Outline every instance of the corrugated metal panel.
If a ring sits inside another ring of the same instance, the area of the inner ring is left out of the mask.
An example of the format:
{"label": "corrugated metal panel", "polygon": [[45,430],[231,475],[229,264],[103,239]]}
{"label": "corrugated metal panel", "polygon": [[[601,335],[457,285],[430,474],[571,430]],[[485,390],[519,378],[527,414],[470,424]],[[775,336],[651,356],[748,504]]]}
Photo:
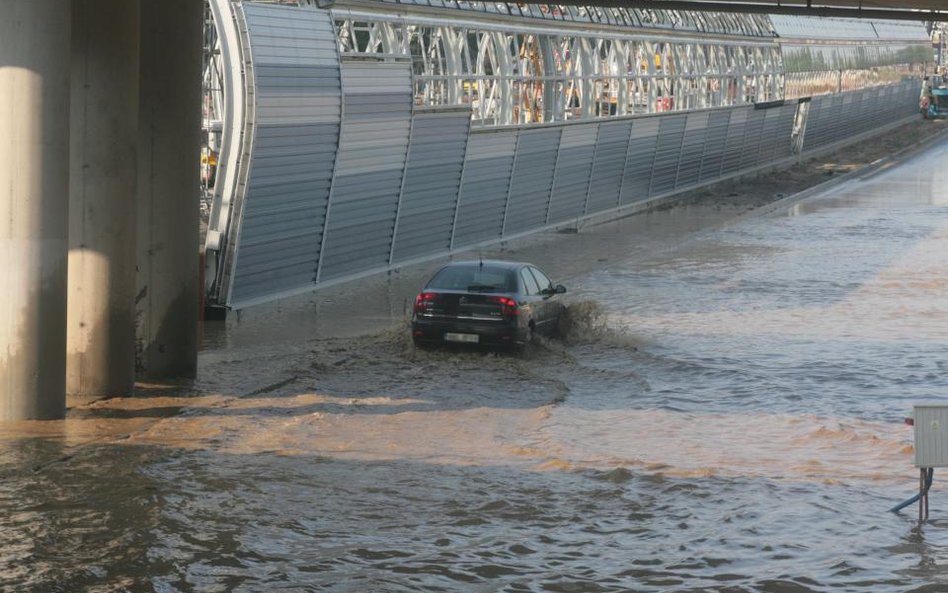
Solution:
{"label": "corrugated metal panel", "polygon": [[803,153],[817,146],[821,145],[821,138],[824,133],[824,125],[823,121],[825,114],[823,104],[826,97],[815,97],[811,99],[807,118],[803,148]]}
{"label": "corrugated metal panel", "polygon": [[914,40],[925,42],[930,41],[931,38],[924,23],[920,20],[916,22],[906,21],[880,20],[873,20],[872,23],[877,34],[880,39]]}
{"label": "corrugated metal panel", "polygon": [[601,212],[618,206],[623,174],[629,147],[630,134],[633,125],[631,120],[617,122],[604,122],[599,125],[599,132],[595,152],[595,158],[592,171],[588,198],[587,213]]}
{"label": "corrugated metal panel", "polygon": [[862,94],[862,91],[856,91],[847,93],[841,96],[839,117],[835,123],[838,131],[842,133],[840,139],[850,135],[854,135],[858,132],[852,127],[857,115],[855,112],[859,107],[859,102],[855,100]]}
{"label": "corrugated metal panel", "polygon": [[898,96],[899,100],[894,100],[886,105],[891,111],[891,113],[897,118],[913,116],[918,111],[918,85],[922,82],[919,80],[907,80],[898,88],[893,90],[893,94]]}
{"label": "corrugated metal panel", "polygon": [[396,215],[406,161],[411,123],[412,91],[410,62],[347,62],[342,65],[344,97],[344,114],[338,159],[329,207],[325,243],[317,280],[323,281],[383,267],[389,264]]}
{"label": "corrugated metal panel", "polygon": [[828,144],[839,140],[846,137],[846,129],[843,110],[843,96],[837,94],[828,102],[824,104],[825,115],[824,120],[826,133],[824,139],[824,144]]}
{"label": "corrugated metal panel", "polygon": [[862,133],[868,132],[879,126],[911,116],[917,111],[918,83],[913,80],[907,80],[899,84],[850,92],[837,95],[830,95],[814,97],[811,102],[804,141],[804,151],[816,149]]}
{"label": "corrugated metal panel", "polygon": [[843,102],[843,111],[845,114],[845,123],[849,133],[853,135],[865,132],[866,130],[867,114],[872,110],[871,101],[866,101],[871,89],[866,89],[847,94]]}
{"label": "corrugated metal panel", "polygon": [[[851,126],[860,133],[867,132],[879,126],[880,122],[894,121],[910,115],[916,111],[910,109],[904,111],[904,105],[917,105],[917,92],[912,93],[913,97],[907,100],[902,99],[903,110],[899,109],[899,102],[893,100],[901,90],[901,88],[867,89],[861,93],[859,110],[854,115]],[[886,97],[882,99],[884,92]]]}
{"label": "corrugated metal panel", "polygon": [[649,117],[634,121],[631,130],[625,169],[622,183],[620,200],[621,206],[646,200],[649,196],[649,188],[654,162],[660,124],[660,117]]}
{"label": "corrugated metal panel", "polygon": [[[819,97],[817,116],[808,118],[807,133],[804,140],[806,149],[817,148],[837,141],[847,137],[845,125],[841,122],[842,116],[842,97],[838,95]],[[811,106],[811,117],[813,114],[813,106]]]}
{"label": "corrugated metal panel", "polygon": [[906,80],[900,86],[889,87],[890,93],[886,96],[880,96],[879,100],[881,104],[877,107],[877,111],[884,114],[885,121],[895,121],[899,119],[912,116],[918,112],[919,89],[921,82],[920,80]]}
{"label": "corrugated metal panel", "polygon": [[688,114],[680,157],[676,184],[676,188],[689,187],[699,182],[703,154],[705,149],[705,143],[707,138],[710,113],[706,111],[699,111]]}
{"label": "corrugated metal panel", "polygon": [[780,128],[778,134],[784,144],[778,146],[775,150],[775,158],[784,158],[793,156],[794,152],[793,143],[793,133],[796,122],[797,112],[799,105],[796,101],[788,103],[781,111],[780,118]]}
{"label": "corrugated metal panel", "polygon": [[725,142],[721,172],[721,176],[725,176],[738,172],[741,167],[741,162],[747,118],[752,110],[750,107],[739,107],[732,110]]}
{"label": "corrugated metal panel", "polygon": [[339,65],[331,66],[321,65],[317,66],[300,64],[292,66],[278,65],[260,65],[255,68],[255,75],[257,84],[256,109],[258,121],[291,124],[299,122],[325,121],[328,114],[336,111],[336,122],[340,103],[339,90]]}
{"label": "corrugated metal panel", "polygon": [[251,53],[254,88],[254,134],[243,204],[230,231],[233,244],[233,280],[227,303],[236,307],[279,294],[304,289],[314,282],[338,141],[341,112],[340,76],[335,34],[327,13],[283,7],[245,4],[244,12]]}
{"label": "corrugated metal panel", "polygon": [[596,123],[565,126],[561,140],[555,178],[547,223],[554,224],[581,217],[584,213],[586,199],[589,189],[597,138],[600,126]]}
{"label": "corrugated metal panel", "polygon": [[717,110],[709,113],[708,127],[705,144],[705,149],[702,159],[699,178],[702,183],[720,177],[725,151],[725,143],[727,136],[732,112],[728,110]]}
{"label": "corrugated metal panel", "polygon": [[517,132],[513,130],[490,131],[473,131],[469,140],[460,193],[453,245],[458,247],[500,238],[503,230],[504,211],[508,193],[517,141]]}
{"label": "corrugated metal panel", "polygon": [[[897,87],[880,87],[869,89],[863,99],[865,113],[861,114],[862,121],[858,124],[866,131],[871,130],[878,126],[880,121],[894,121],[903,117],[898,110],[900,106],[887,104],[888,101],[897,100],[896,96],[886,97],[888,92],[894,90],[897,94],[901,89],[901,84]],[[916,92],[912,101],[917,109],[918,101],[918,95]]]}
{"label": "corrugated metal panel", "polygon": [[789,15],[770,15],[770,19],[777,35],[782,38],[820,39],[831,40],[873,40],[878,37],[871,21],[867,19],[824,18],[811,16]]}
{"label": "corrugated metal panel", "polygon": [[393,263],[449,250],[471,119],[470,110],[456,110],[447,112],[425,111],[416,113],[413,119],[408,161],[399,209],[392,258]]}
{"label": "corrugated metal panel", "polygon": [[921,81],[917,80],[906,80],[896,92],[901,95],[900,101],[894,101],[889,105],[894,113],[907,117],[917,113],[918,105],[918,86]]}
{"label": "corrugated metal panel", "polygon": [[515,159],[510,192],[505,216],[504,231],[505,236],[543,227],[546,222],[546,215],[550,199],[562,127],[521,130]]}
{"label": "corrugated metal panel", "polygon": [[825,98],[823,105],[826,123],[830,127],[835,128],[840,118],[841,105],[843,97],[840,95],[833,95]]}
{"label": "corrugated metal panel", "polygon": [[[898,87],[879,87],[869,98],[869,111],[877,114],[876,125],[880,121],[895,121],[908,116],[900,113],[898,102],[901,98],[900,94],[902,90],[901,85]],[[913,92],[913,97],[910,101],[918,106],[918,94]]]}
{"label": "corrugated metal panel", "polygon": [[840,95],[835,95],[830,100],[823,103],[823,122],[825,133],[823,140],[823,144],[829,144],[841,140],[847,136],[845,124],[843,122],[843,97]]}
{"label": "corrugated metal panel", "polygon": [[752,168],[760,163],[760,147],[766,114],[766,110],[760,109],[753,109],[748,112],[747,119],[744,128],[744,137],[742,145],[740,167],[741,170]]}
{"label": "corrugated metal panel", "polygon": [[686,113],[660,116],[660,126],[658,140],[655,150],[655,159],[649,191],[649,195],[653,196],[666,193],[674,189],[678,170],[687,119]]}
{"label": "corrugated metal panel", "polygon": [[797,104],[793,102],[767,111],[767,115],[765,121],[761,151],[762,157],[762,162],[775,161],[792,156],[792,148],[791,139]]}

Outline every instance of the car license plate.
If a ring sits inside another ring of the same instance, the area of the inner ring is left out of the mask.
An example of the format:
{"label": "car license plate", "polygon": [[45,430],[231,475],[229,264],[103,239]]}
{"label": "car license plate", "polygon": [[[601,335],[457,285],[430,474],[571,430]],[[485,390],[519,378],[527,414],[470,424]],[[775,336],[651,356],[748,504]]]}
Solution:
{"label": "car license plate", "polygon": [[476,334],[454,333],[445,333],[444,337],[445,341],[455,342],[470,343],[479,343],[479,336]]}

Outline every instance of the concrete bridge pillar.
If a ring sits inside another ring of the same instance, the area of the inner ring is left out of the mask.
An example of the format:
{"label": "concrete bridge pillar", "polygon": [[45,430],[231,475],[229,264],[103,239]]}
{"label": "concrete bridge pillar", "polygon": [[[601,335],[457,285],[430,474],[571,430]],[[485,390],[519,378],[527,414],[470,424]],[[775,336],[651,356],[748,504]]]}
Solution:
{"label": "concrete bridge pillar", "polygon": [[61,418],[65,411],[65,373],[67,238],[69,159],[70,0],[1,0],[0,5],[0,273],[3,277],[3,296],[0,300],[0,420]]}
{"label": "concrete bridge pillar", "polygon": [[135,361],[136,204],[138,128],[140,0],[73,0],[70,153],[69,276],[67,339],[67,395],[78,399],[129,395],[134,385]]}
{"label": "concrete bridge pillar", "polygon": [[204,3],[200,0],[142,0],[142,23],[141,34],[138,217],[137,361],[139,376],[147,378],[194,377],[197,365],[199,306],[199,173],[201,118],[201,94]]}

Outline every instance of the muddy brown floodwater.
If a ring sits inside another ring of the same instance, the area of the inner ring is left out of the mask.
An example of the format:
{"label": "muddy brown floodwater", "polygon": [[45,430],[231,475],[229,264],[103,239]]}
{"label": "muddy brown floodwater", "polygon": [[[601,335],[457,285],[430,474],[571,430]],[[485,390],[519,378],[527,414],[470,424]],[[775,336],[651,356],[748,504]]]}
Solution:
{"label": "muddy brown floodwater", "polygon": [[[940,496],[936,470],[930,521],[919,529],[913,511],[887,512],[916,489],[911,428],[902,423],[915,401],[944,399],[948,389],[948,145],[941,142],[898,164],[887,163],[802,199],[786,198],[796,190],[855,167],[837,155],[804,166],[692,193],[679,206],[483,251],[485,256],[533,260],[568,286],[568,322],[560,339],[541,340],[519,356],[461,349],[415,350],[406,331],[406,307],[436,262],[241,313],[223,324],[208,324],[198,380],[188,385],[141,385],[139,397],[105,400],[73,409],[65,421],[0,424],[0,592],[413,592],[421,591],[590,592],[931,592],[948,590],[948,498]],[[844,153],[865,163],[897,148],[878,141]],[[893,134],[906,146],[941,125],[921,121]]]}

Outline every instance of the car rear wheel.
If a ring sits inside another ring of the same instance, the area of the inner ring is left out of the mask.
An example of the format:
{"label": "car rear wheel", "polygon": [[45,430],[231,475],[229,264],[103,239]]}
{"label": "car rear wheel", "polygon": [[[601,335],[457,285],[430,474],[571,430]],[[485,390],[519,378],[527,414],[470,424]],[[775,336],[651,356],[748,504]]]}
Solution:
{"label": "car rear wheel", "polygon": [[526,350],[533,341],[534,337],[534,327],[532,323],[526,328],[523,336],[523,340],[519,342],[516,342],[513,346],[514,351],[521,353]]}

